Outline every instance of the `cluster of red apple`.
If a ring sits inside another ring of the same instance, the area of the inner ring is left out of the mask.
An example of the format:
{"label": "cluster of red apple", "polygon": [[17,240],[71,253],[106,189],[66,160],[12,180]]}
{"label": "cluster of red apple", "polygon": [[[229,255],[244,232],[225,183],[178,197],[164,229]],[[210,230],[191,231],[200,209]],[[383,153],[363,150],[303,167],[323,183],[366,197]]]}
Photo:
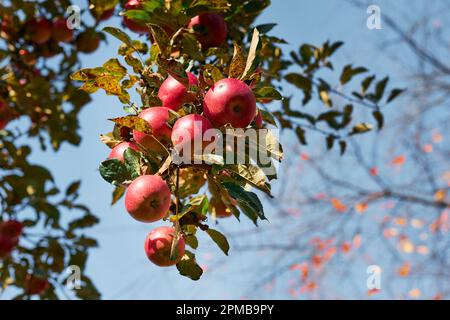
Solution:
{"label": "cluster of red apple", "polygon": [[[58,17],[53,22],[45,18],[35,18],[27,21],[25,25],[27,38],[37,46],[37,52],[42,56],[48,58],[53,56],[58,52],[57,50],[60,43],[69,43],[73,41],[74,37],[74,30],[68,27],[67,23],[67,19],[63,17]],[[94,30],[89,29],[80,33],[75,40],[75,44],[78,51],[86,53],[94,52],[98,48],[100,41],[100,35]]]}
{"label": "cluster of red apple", "polygon": [[[161,107],[151,107],[143,110],[139,115],[152,129],[152,134],[148,135],[135,130],[132,131],[133,141],[120,143],[112,149],[108,159],[115,159],[124,162],[124,152],[129,148],[137,151],[141,148],[157,153],[161,152],[161,147],[176,149],[180,144],[192,143],[196,139],[200,139],[204,143],[203,135],[208,129],[217,128],[227,125],[236,128],[247,128],[254,120],[257,127],[262,125],[262,118],[256,107],[256,100],[250,87],[243,81],[232,78],[227,78],[220,80],[210,87],[203,98],[203,114],[189,114],[178,118],[172,127],[168,124],[170,116],[170,110],[178,111],[184,103],[193,102],[194,97],[189,94],[189,89],[170,75],[161,85],[158,92],[158,96],[162,103]],[[171,192],[166,182],[158,175],[142,175],[131,182],[127,189],[125,200],[126,209],[133,218],[139,221],[149,223],[161,220],[167,215],[171,204]],[[159,266],[170,266],[179,262],[185,251],[185,243],[182,236],[178,239],[174,239],[176,233],[173,227],[159,227],[148,234],[145,244],[145,250],[149,260]],[[210,204],[215,207],[217,217],[232,216],[231,212],[220,199],[212,198]],[[177,241],[177,259],[169,259],[173,240]],[[198,79],[194,74],[187,72],[190,87],[198,85]]]}

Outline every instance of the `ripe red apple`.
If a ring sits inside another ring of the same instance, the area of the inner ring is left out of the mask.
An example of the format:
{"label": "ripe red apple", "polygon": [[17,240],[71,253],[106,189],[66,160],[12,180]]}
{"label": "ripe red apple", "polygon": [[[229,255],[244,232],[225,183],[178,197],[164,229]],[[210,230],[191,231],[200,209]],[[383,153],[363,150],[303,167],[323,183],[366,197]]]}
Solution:
{"label": "ripe red apple", "polygon": [[17,246],[19,242],[19,238],[15,237],[15,238],[10,237],[6,235],[0,234],[0,258],[3,258],[9,255],[16,246]]}
{"label": "ripe red apple", "polygon": [[153,107],[143,110],[138,116],[143,119],[151,126],[152,130],[152,135],[147,135],[138,131],[133,130],[133,137],[136,142],[146,148],[155,152],[161,152],[162,147],[155,139],[155,138],[159,141],[164,145],[168,145],[170,142],[172,129],[168,126],[169,116],[170,109],[163,107]]}
{"label": "ripe red apple", "polygon": [[255,122],[256,127],[259,129],[261,129],[263,126],[263,122],[262,113],[259,111],[258,111],[256,116],[254,120]]}
{"label": "ripe red apple", "polygon": [[[133,20],[125,16],[123,18],[123,22],[128,28],[134,32],[142,34],[144,33],[148,33],[149,32],[149,28],[144,24],[140,22]],[[125,10],[141,9],[142,5],[140,0],[130,0],[124,6]]]}
{"label": "ripe red apple", "polygon": [[91,53],[95,51],[96,51],[99,46],[100,42],[100,37],[98,33],[93,30],[87,30],[78,35],[76,39],[76,45],[78,50],[85,53]]}
{"label": "ripe red apple", "polygon": [[128,187],[125,198],[125,205],[127,210],[133,218],[139,221],[148,223],[157,221],[163,218],[167,213],[169,209],[171,201],[171,194],[169,188],[164,180],[160,177],[156,175],[143,175],[134,180]]}
{"label": "ripe red apple", "polygon": [[67,21],[64,17],[60,17],[54,21],[52,29],[52,38],[57,42],[63,42],[67,43],[73,40],[73,30],[68,27],[67,25]]}
{"label": "ripe red apple", "polygon": [[122,142],[114,147],[111,151],[109,155],[108,159],[116,159],[122,162],[124,162],[124,152],[129,148],[130,148],[136,151],[140,151],[138,147],[135,143],[131,142]]}
{"label": "ripe red apple", "polygon": [[[190,102],[190,100],[187,93],[188,89],[181,83],[171,76],[169,76],[162,84],[159,89],[158,94],[159,99],[162,101],[164,107],[166,107],[176,111],[181,107],[183,103]],[[190,72],[187,72],[188,80],[190,86],[198,85],[198,80],[196,76]]]}
{"label": "ripe red apple", "polygon": [[204,136],[206,131],[213,128],[209,120],[202,116],[197,114],[189,114],[177,120],[174,125],[172,131],[171,139],[174,146],[179,151],[187,147],[187,144],[190,144],[191,151],[197,153],[202,150],[212,142],[208,141]]}
{"label": "ripe red apple", "polygon": [[256,100],[249,86],[240,80],[232,78],[225,78],[215,83],[209,90],[205,96],[204,100],[203,109],[204,114],[216,127],[220,127],[226,124],[230,124],[233,128],[245,128],[252,122],[256,114]]}
{"label": "ripe red apple", "polygon": [[209,203],[210,205],[213,209],[217,218],[224,218],[229,217],[233,215],[232,211],[229,209],[221,199],[214,197],[212,197]]}
{"label": "ripe red apple", "polygon": [[24,284],[25,292],[30,295],[38,294],[39,295],[43,294],[49,287],[49,283],[47,278],[35,275],[29,274],[27,274],[25,280]]}
{"label": "ripe red apple", "polygon": [[7,220],[9,221],[5,221],[0,224],[0,234],[13,238],[16,238],[20,236],[22,232],[23,228],[23,224],[19,221],[13,220]]}
{"label": "ripe red apple", "polygon": [[4,221],[4,222],[0,223],[0,257],[4,257],[10,254],[13,249],[17,246],[19,242],[19,238],[22,232],[23,226],[21,222],[14,220]]}
{"label": "ripe red apple", "polygon": [[206,13],[192,18],[188,26],[190,28],[194,28],[197,32],[197,38],[201,44],[204,49],[211,47],[216,47],[222,45],[226,39],[227,33],[227,25],[224,19],[221,15],[213,13]]}
{"label": "ripe red apple", "polygon": [[48,20],[44,18],[38,19],[32,19],[26,22],[26,33],[31,41],[38,44],[42,44],[46,42],[50,39],[52,32],[52,23]]}
{"label": "ripe red apple", "polygon": [[178,263],[185,254],[185,239],[181,236],[178,241],[177,246],[177,252],[176,259],[170,261],[170,256],[172,244],[174,240],[175,233],[175,229],[171,227],[163,226],[165,227],[160,227],[153,230],[147,235],[145,242],[145,250],[146,254],[150,261],[157,265],[162,267],[166,267],[174,265]]}

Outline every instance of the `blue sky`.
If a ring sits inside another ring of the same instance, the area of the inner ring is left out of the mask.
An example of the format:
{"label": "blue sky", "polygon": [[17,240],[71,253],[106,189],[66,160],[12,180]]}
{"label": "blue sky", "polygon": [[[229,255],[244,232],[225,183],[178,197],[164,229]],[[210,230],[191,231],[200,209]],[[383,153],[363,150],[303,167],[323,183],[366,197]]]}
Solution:
{"label": "blue sky", "polygon": [[[178,275],[176,268],[163,269],[153,266],[146,258],[143,249],[143,245],[146,234],[158,224],[148,225],[137,222],[129,217],[122,202],[111,208],[110,204],[112,187],[101,179],[97,169],[100,162],[107,157],[109,149],[100,142],[99,135],[110,131],[112,124],[106,119],[123,115],[121,105],[115,97],[108,97],[102,91],[93,95],[93,100],[82,112],[80,118],[82,142],[79,147],[64,145],[58,153],[36,151],[31,158],[35,161],[51,167],[59,186],[67,185],[71,181],[81,179],[82,183],[80,201],[87,204],[101,220],[98,226],[88,231],[89,235],[98,238],[100,247],[91,251],[87,271],[102,293],[104,299],[210,299],[231,298],[238,299],[245,295],[255,276],[242,270],[251,270],[254,263],[259,263],[258,258],[253,255],[246,257],[235,255],[232,248],[225,264],[220,251],[212,245],[210,239],[202,238],[197,252],[199,263],[208,266],[211,271],[207,271],[199,282],[194,282]],[[342,67],[344,63],[352,62],[367,66],[382,76],[396,68],[376,50],[376,44],[386,36],[387,30],[367,30],[366,25],[367,14],[364,10],[355,8],[340,0],[323,0],[309,1],[287,0],[273,0],[272,6],[264,12],[256,23],[277,22],[278,26],[271,32],[289,41],[285,48],[286,52],[297,49],[299,44],[306,42],[319,45],[326,40],[342,40],[346,43],[337,56],[335,65]],[[98,66],[116,53],[118,42],[108,35],[108,44],[104,43],[95,54],[81,56],[84,67]],[[252,227],[251,223],[226,220],[217,228],[229,231],[244,230]],[[104,23],[104,25],[119,25],[120,19],[116,17]],[[295,93],[292,87],[286,86],[286,93]],[[283,296],[274,296],[271,298],[283,298]],[[264,222],[259,228],[264,228]]]}

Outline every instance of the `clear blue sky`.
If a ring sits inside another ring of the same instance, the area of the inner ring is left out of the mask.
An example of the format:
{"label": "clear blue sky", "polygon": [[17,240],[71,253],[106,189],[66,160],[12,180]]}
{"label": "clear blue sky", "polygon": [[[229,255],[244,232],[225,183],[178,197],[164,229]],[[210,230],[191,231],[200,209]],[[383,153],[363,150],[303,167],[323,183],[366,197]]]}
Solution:
{"label": "clear blue sky", "polygon": [[[98,238],[100,247],[91,251],[87,271],[102,293],[104,298],[139,299],[192,299],[241,298],[256,277],[250,273],[241,273],[242,269],[251,268],[253,264],[258,263],[257,257],[251,255],[247,258],[242,255],[238,255],[231,249],[229,257],[224,260],[220,251],[212,245],[209,239],[202,238],[198,251],[198,260],[201,265],[208,265],[209,269],[199,282],[193,282],[180,276],[175,268],[160,269],[148,262],[143,251],[143,244],[146,233],[156,226],[138,223],[129,217],[125,210],[122,201],[112,208],[110,204],[112,187],[101,179],[97,170],[99,163],[106,158],[109,151],[98,139],[99,134],[109,132],[112,126],[106,119],[122,115],[121,105],[115,97],[108,97],[102,92],[94,94],[92,103],[85,108],[80,117],[82,141],[80,148],[64,145],[59,153],[47,152],[35,152],[32,158],[35,162],[44,164],[51,167],[59,185],[64,186],[71,180],[83,179],[80,202],[86,203],[102,221],[98,226],[88,231],[89,235]],[[272,32],[286,39],[291,44],[286,46],[286,52],[305,42],[320,44],[327,39],[345,41],[346,45],[336,58],[336,65],[351,62],[365,65],[383,76],[391,68],[375,49],[376,42],[385,37],[387,30],[369,31],[366,27],[366,10],[356,9],[341,0],[321,0],[309,1],[287,0],[273,0],[272,6],[259,18],[258,23],[277,22],[278,26]],[[119,43],[108,35],[108,44],[104,43],[95,54],[81,56],[84,67],[98,66],[114,55]],[[220,229],[235,230],[251,228],[251,224],[244,222],[240,224],[234,220],[228,220],[223,223]],[[119,18],[108,20],[104,25],[119,25]],[[285,296],[274,296],[271,298],[282,298]],[[272,213],[268,212],[269,220]],[[79,1],[84,5],[85,1]],[[263,222],[260,228],[264,228]]]}

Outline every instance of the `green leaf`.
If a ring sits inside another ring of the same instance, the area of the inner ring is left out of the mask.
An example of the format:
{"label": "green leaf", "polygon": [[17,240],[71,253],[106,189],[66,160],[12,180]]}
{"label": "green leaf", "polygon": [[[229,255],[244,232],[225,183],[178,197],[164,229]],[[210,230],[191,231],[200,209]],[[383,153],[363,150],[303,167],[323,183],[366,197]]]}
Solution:
{"label": "green leaf", "polygon": [[340,77],[340,81],[342,85],[348,82],[355,76],[359,74],[364,73],[368,71],[367,69],[363,67],[359,67],[353,68],[352,65],[348,65],[344,67]]}
{"label": "green leaf", "polygon": [[331,150],[333,147],[335,141],[335,137],[332,135],[328,135],[326,138],[326,142],[327,150]]}
{"label": "green leaf", "polygon": [[253,32],[252,40],[250,46],[248,55],[246,63],[246,66],[242,75],[240,78],[241,80],[245,80],[256,70],[259,65],[260,61],[259,55],[259,51],[261,47],[261,43],[260,38],[259,31],[255,28]]}
{"label": "green leaf", "polygon": [[128,172],[126,166],[120,161],[116,159],[110,159],[112,160],[107,160],[101,163],[99,169],[100,173],[104,180],[110,183],[117,182],[117,183],[121,183],[127,180],[128,176]]}
{"label": "green leaf", "polygon": [[282,96],[275,88],[271,87],[260,87],[262,88],[257,88],[254,93],[258,101],[262,101],[273,100],[282,100],[283,98]]}
{"label": "green leaf", "polygon": [[256,26],[256,28],[261,34],[265,34],[271,31],[277,24],[275,23],[269,23],[267,24],[263,24]]}
{"label": "green leaf", "polygon": [[131,38],[124,32],[121,29],[112,27],[106,27],[102,29],[104,30],[103,31],[108,33],[110,34],[130,47],[133,47]]}
{"label": "green leaf", "polygon": [[262,109],[259,109],[259,111],[261,114],[264,122],[268,123],[272,125],[277,126],[275,119],[272,113]]}
{"label": "green leaf", "polygon": [[374,97],[376,101],[380,101],[384,94],[385,90],[386,87],[389,80],[389,77],[385,77],[385,78],[378,82],[376,86],[375,93]]}
{"label": "green leaf", "polygon": [[372,125],[371,125],[367,123],[361,123],[356,125],[355,125],[350,132],[350,135],[352,135],[364,133],[369,131],[372,130]]}
{"label": "green leaf", "polygon": [[342,140],[340,142],[339,140],[340,152],[341,156],[344,155],[344,154],[346,150],[347,145],[346,141]]}
{"label": "green leaf", "polygon": [[285,80],[294,85],[298,88],[302,90],[304,95],[303,104],[304,106],[311,99],[312,95],[312,83],[311,79],[308,78],[296,73],[291,73],[285,76]]}
{"label": "green leaf", "polygon": [[78,180],[69,185],[69,186],[66,190],[66,196],[68,196],[77,193],[78,190],[81,184],[81,181]]}
{"label": "green leaf", "polygon": [[379,111],[378,110],[373,112],[373,116],[377,123],[378,129],[379,130],[381,130],[384,124],[384,118],[383,114]]}
{"label": "green leaf", "polygon": [[387,100],[387,103],[391,102],[395,99],[405,91],[405,89],[400,89],[396,88],[391,91],[389,96]]}
{"label": "green leaf", "polygon": [[307,145],[306,134],[305,130],[301,127],[299,126],[297,126],[295,130],[297,137],[299,141],[302,145]]}
{"label": "green leaf", "polygon": [[225,255],[229,255],[228,254],[230,247],[227,239],[223,234],[216,230],[209,228],[206,231],[211,238],[225,254]]}
{"label": "green leaf", "polygon": [[375,75],[367,77],[362,81],[361,86],[361,94],[364,95],[366,95],[365,94],[373,81],[375,79]]}
{"label": "green leaf", "polygon": [[109,120],[114,122],[115,123],[119,126],[125,127],[150,135],[152,134],[152,129],[148,123],[143,119],[138,117],[139,116],[123,116],[125,117],[114,118]]}
{"label": "green leaf", "polygon": [[140,176],[141,175],[140,160],[140,153],[130,148],[127,148],[124,153],[124,155],[125,165],[130,175],[133,180]]}
{"label": "green leaf", "polygon": [[196,236],[194,235],[186,235],[184,239],[185,239],[185,243],[191,247],[191,248],[196,249],[198,248],[198,240]]}
{"label": "green leaf", "polygon": [[112,194],[112,198],[111,205],[113,205],[119,201],[125,193],[126,189],[125,187],[121,186],[116,186]]}
{"label": "green leaf", "polygon": [[245,67],[245,59],[241,48],[238,43],[234,40],[234,51],[232,59],[230,63],[228,75],[229,78],[238,78],[244,73]]}
{"label": "green leaf", "polygon": [[159,66],[172,76],[174,78],[181,83],[187,88],[189,88],[189,82],[187,74],[183,65],[179,62],[173,59],[165,59],[160,56],[158,58],[158,62]]}
{"label": "green leaf", "polygon": [[239,185],[229,182],[221,182],[222,186],[226,188],[231,197],[237,200],[240,205],[242,204],[246,209],[250,209],[254,213],[262,220],[267,220],[264,214],[263,206],[258,197],[255,193],[247,191]]}
{"label": "green leaf", "polygon": [[250,164],[237,164],[235,165],[230,165],[226,166],[227,169],[235,173],[253,186],[266,193],[271,196],[270,190],[266,184],[266,177],[262,169],[254,165]]}
{"label": "green leaf", "polygon": [[189,278],[193,280],[199,280],[203,272],[202,268],[196,263],[195,255],[191,252],[188,250],[186,250],[185,253],[180,262],[177,263],[176,266],[180,274]]}

